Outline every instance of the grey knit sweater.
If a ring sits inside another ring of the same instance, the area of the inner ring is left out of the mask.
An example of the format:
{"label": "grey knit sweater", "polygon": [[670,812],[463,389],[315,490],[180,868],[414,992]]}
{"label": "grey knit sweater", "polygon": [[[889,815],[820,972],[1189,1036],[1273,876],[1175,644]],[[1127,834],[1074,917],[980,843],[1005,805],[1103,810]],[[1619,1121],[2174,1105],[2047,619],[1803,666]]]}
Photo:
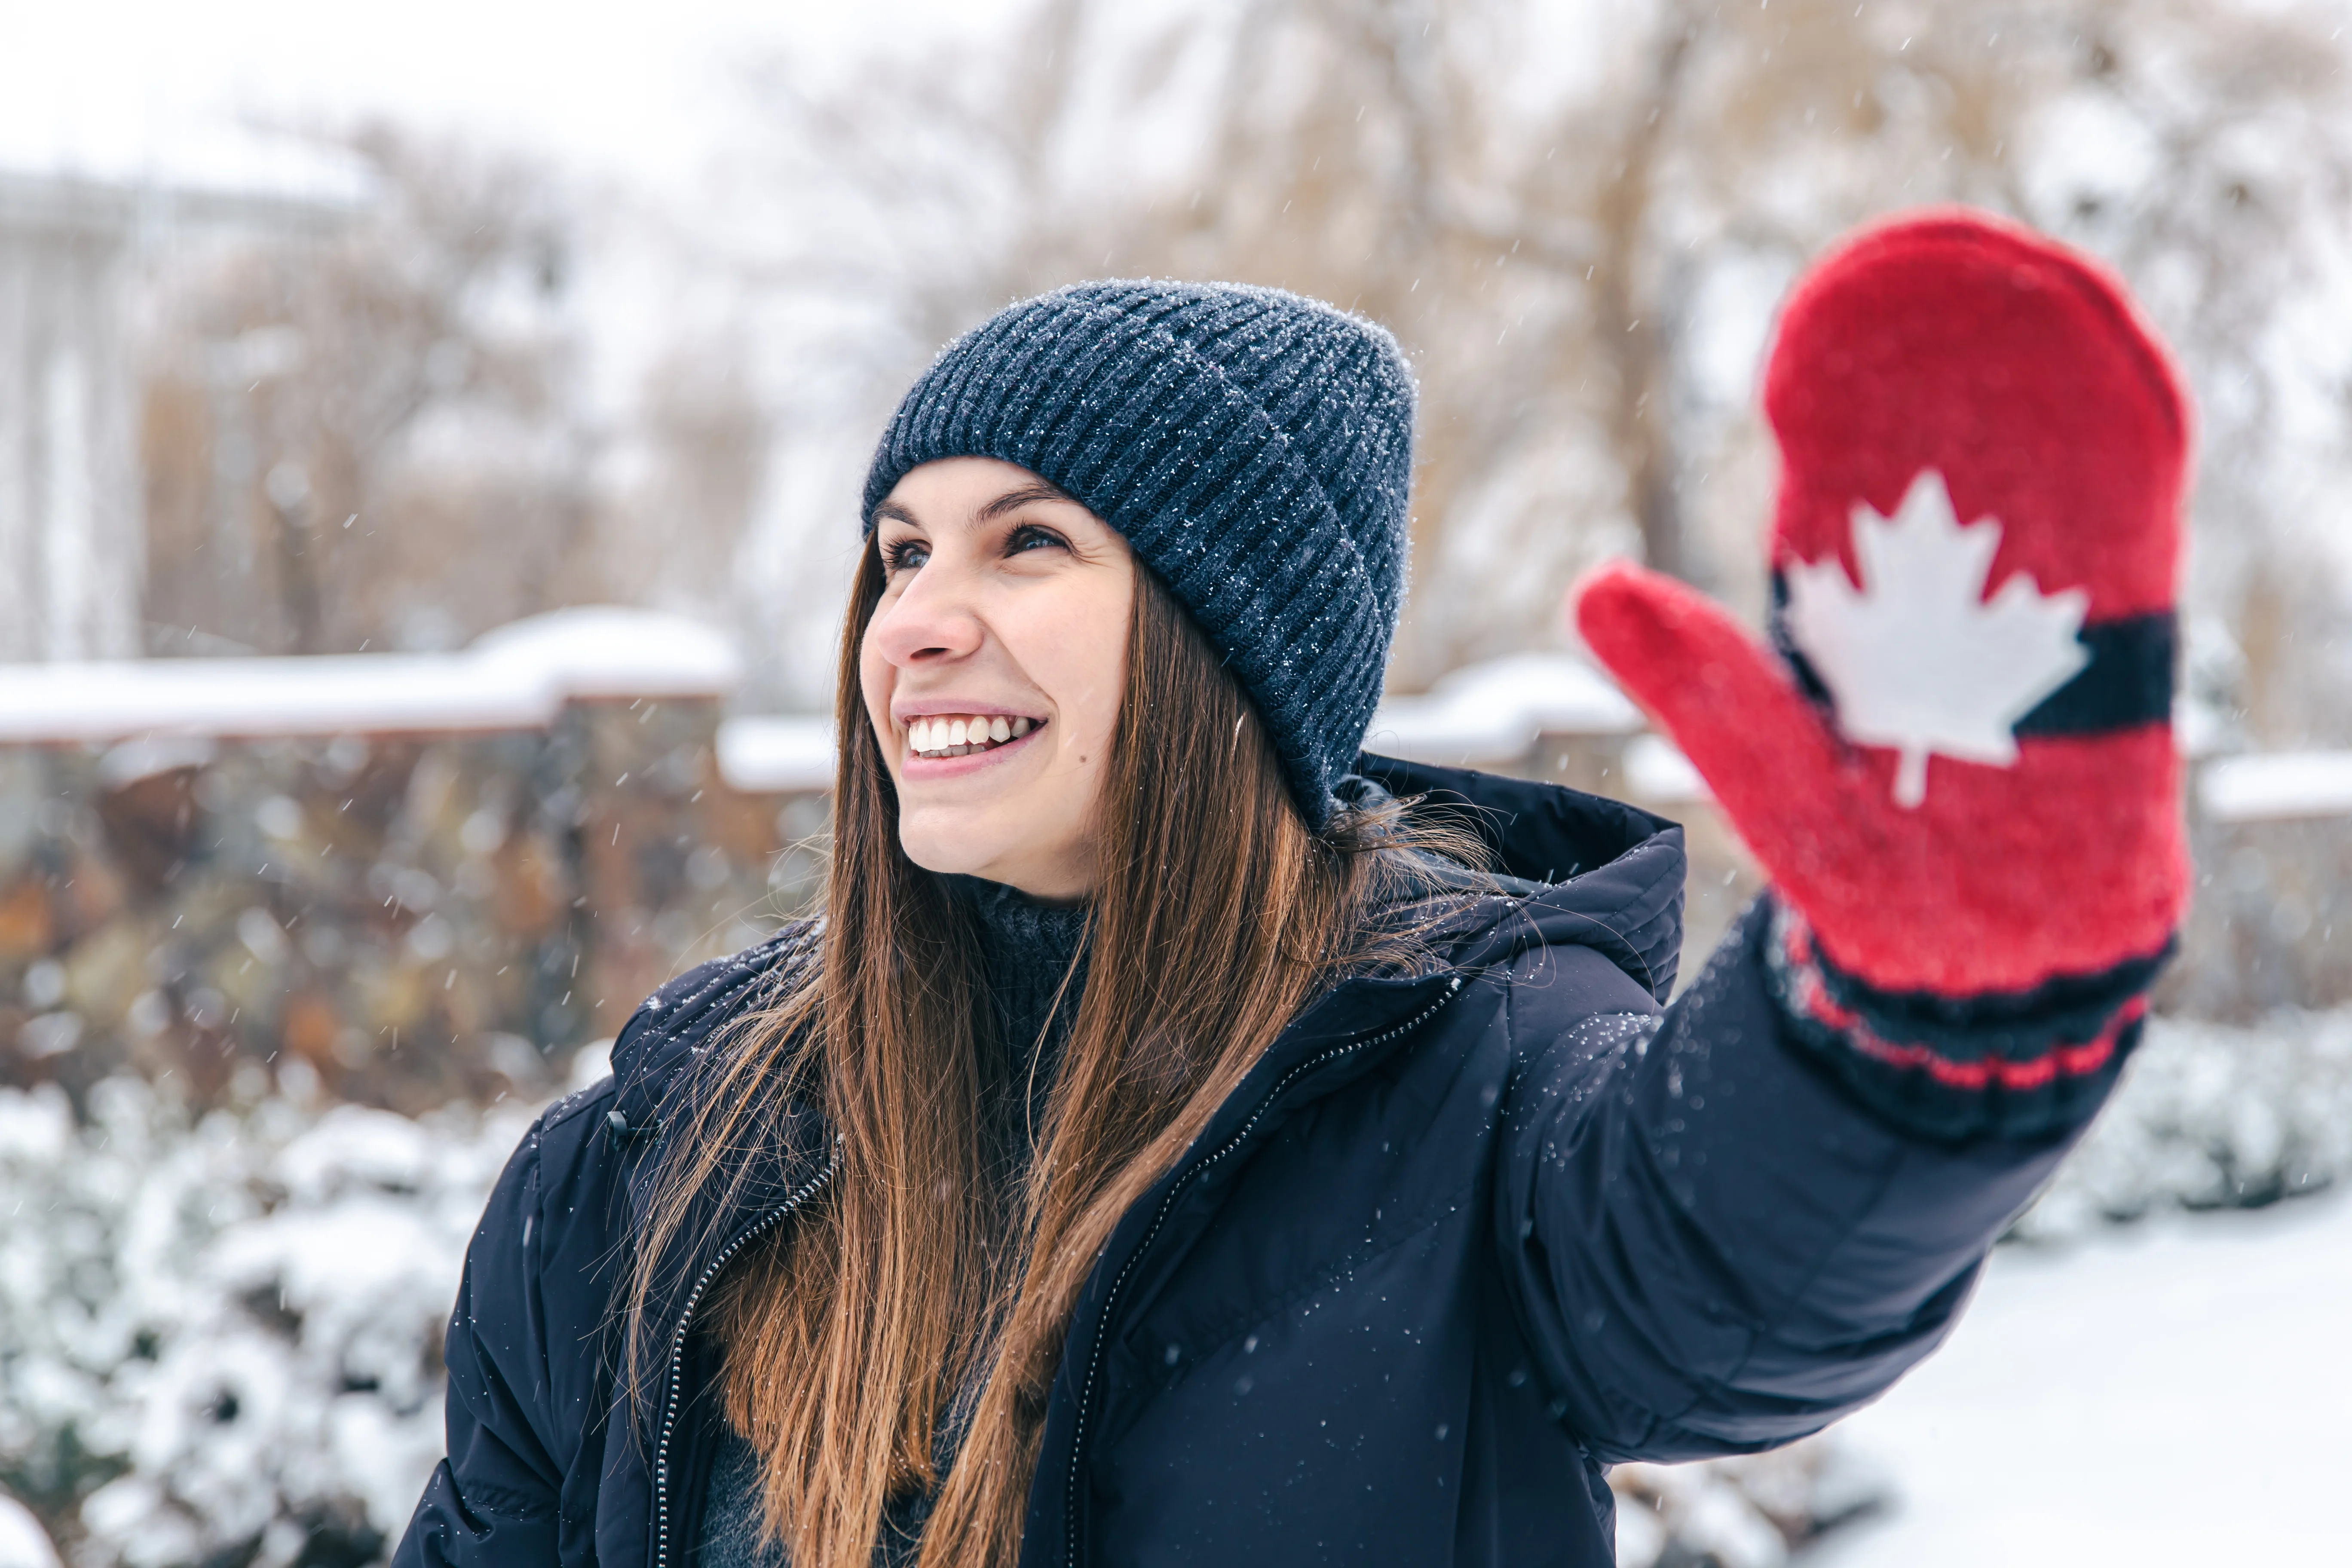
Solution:
{"label": "grey knit sweater", "polygon": [[[1043,1127],[1045,1102],[1070,1031],[1085,972],[1081,953],[1085,919],[1084,907],[1044,905],[1000,884],[960,877],[950,879],[976,912],[995,1026],[983,1077],[983,1144],[998,1169],[1000,1191],[1017,1191]],[[709,1472],[702,1516],[698,1568],[789,1568],[782,1546],[760,1542],[760,1457],[749,1442],[730,1429]],[[933,1500],[919,1494],[892,1503],[876,1548],[876,1564],[895,1568],[913,1563]],[[935,1463],[943,1474],[961,1447],[979,1387],[961,1389],[943,1412],[934,1440]]]}

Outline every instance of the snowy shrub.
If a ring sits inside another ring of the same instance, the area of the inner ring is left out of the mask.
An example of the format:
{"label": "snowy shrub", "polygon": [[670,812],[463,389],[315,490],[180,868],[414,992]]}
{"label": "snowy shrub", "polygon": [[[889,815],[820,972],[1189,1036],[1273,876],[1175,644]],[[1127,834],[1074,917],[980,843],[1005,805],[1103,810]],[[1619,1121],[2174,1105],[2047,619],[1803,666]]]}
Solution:
{"label": "snowy shrub", "polygon": [[0,1493],[0,1568],[58,1568],[58,1558],[48,1536],[33,1514],[12,1499]]}
{"label": "snowy shrub", "polygon": [[1609,1479],[1618,1502],[1617,1552],[1620,1568],[1683,1568],[1702,1563],[1719,1568],[1782,1568],[1795,1549],[1834,1526],[1881,1508],[1892,1497],[1889,1483],[1877,1468],[1831,1432],[1769,1453],[1687,1465],[1632,1464],[1616,1467]]}
{"label": "snowy shrub", "polygon": [[2319,1190],[2352,1173],[2352,1009],[2327,1013],[2281,1012],[2249,1029],[2166,1018],[2154,1018],[2111,1103],[2036,1206],[2019,1223],[2014,1235],[2028,1241],[2063,1241],[2102,1222],[2129,1220],[2158,1207],[2251,1207]]}
{"label": "snowy shrub", "polygon": [[141,1080],[117,1077],[95,1086],[81,1126],[57,1089],[0,1092],[0,1489],[27,1503],[71,1560],[90,1568],[157,1568],[211,1561],[336,1568],[370,1562],[389,1550],[440,1449],[441,1340],[467,1237],[498,1171],[521,1131],[521,1113],[448,1113],[416,1121],[346,1105],[313,1117],[279,1098],[195,1118]]}

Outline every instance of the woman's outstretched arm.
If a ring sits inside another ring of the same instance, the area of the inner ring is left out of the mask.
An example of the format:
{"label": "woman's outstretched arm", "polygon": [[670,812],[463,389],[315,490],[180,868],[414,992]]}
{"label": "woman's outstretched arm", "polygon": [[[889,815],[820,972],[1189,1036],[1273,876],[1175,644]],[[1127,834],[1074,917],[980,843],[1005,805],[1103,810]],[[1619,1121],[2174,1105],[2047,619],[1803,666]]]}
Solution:
{"label": "woman's outstretched arm", "polygon": [[1611,1457],[1671,1457],[1764,1445],[1813,1429],[1879,1393],[1947,1331],[1986,1250],[2103,1100],[2139,1032],[2147,989],[2170,952],[2189,881],[2170,716],[2189,409],[2177,378],[2118,283],[2088,259],[2000,219],[1949,209],[1887,223],[1851,239],[1799,282],[1782,310],[1762,396],[1783,460],[1767,558],[1773,591],[1769,647],[1691,588],[1622,563],[1595,572],[1570,601],[1584,642],[1686,752],[1772,884],[1705,976],[1654,1025],[1628,1019],[1525,1043],[1506,1205],[1523,1307],[1566,1415]]}
{"label": "woman's outstretched arm", "polygon": [[[1940,1342],[1957,1319],[1985,1255],[2094,1115],[2123,1056],[2030,1107],[1991,1089],[1979,1096],[1980,1125],[1956,1134],[1950,1099],[1917,1100],[1912,1069],[1808,1030],[1788,1013],[1769,952],[1778,912],[1768,897],[1742,921],[1695,985],[1660,1016],[1594,952],[1556,948],[1529,958],[1515,983],[1511,1025],[1523,1056],[1510,1092],[1495,1226],[1505,1280],[1556,1414],[1605,1462],[1681,1459],[1764,1448],[1815,1431],[1877,1396]],[[1556,1029],[1544,1016],[1548,996],[1622,984],[1628,1010]]]}

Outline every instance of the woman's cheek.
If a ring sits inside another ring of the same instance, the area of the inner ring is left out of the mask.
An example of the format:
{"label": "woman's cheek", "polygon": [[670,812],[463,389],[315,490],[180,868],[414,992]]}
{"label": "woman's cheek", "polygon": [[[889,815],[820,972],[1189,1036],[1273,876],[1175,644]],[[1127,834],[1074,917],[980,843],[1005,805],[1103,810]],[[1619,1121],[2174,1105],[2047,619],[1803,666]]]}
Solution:
{"label": "woman's cheek", "polygon": [[897,737],[887,714],[894,689],[895,668],[873,647],[869,625],[868,637],[861,643],[859,664],[860,696],[884,765],[895,782],[899,776],[901,759]]}

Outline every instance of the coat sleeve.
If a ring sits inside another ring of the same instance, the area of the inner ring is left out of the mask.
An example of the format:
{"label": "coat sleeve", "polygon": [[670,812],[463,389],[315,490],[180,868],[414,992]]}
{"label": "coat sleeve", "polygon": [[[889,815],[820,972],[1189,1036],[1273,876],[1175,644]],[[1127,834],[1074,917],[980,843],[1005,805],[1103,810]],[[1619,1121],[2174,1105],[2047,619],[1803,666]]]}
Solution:
{"label": "coat sleeve", "polygon": [[430,1568],[464,1564],[553,1564],[558,1559],[558,1501],[563,1479],[561,1436],[551,1430],[548,1394],[551,1373],[536,1257],[544,1240],[542,1163],[549,1119],[566,1108],[562,1102],[533,1126],[507,1165],[470,1244],[457,1302],[446,1333],[446,1455],[431,1478],[394,1559],[394,1568]]}
{"label": "coat sleeve", "polygon": [[1939,1098],[1913,1116],[1902,1092],[1870,1093],[1858,1075],[1824,1058],[1835,1043],[1806,1037],[1768,967],[1774,913],[1768,900],[1749,912],[1696,984],[1664,1013],[1597,954],[1559,947],[1522,962],[1506,1006],[1518,1066],[1504,1125],[1495,1232],[1507,1287],[1559,1418],[1604,1462],[1682,1459],[1762,1449],[1815,1431],[1875,1398],[1939,1343],[1954,1323],[1990,1247],[2042,1185],[2095,1109],[2112,1077],[2046,1103],[2032,1126],[1997,1118],[1974,1132],[1954,1135],[1951,1104]]}

